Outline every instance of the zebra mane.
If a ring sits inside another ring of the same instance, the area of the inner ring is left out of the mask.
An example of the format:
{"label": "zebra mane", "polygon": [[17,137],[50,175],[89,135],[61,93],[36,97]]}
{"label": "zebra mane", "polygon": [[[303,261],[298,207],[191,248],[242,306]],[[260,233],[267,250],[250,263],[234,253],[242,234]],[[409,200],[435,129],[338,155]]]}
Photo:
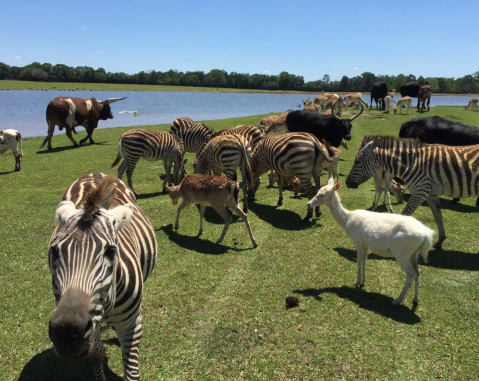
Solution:
{"label": "zebra mane", "polygon": [[95,213],[100,207],[108,210],[115,195],[116,187],[116,179],[114,176],[108,175],[89,193],[83,205],[84,213],[81,219],[85,222],[89,222],[92,220]]}
{"label": "zebra mane", "polygon": [[419,148],[426,145],[418,139],[406,138],[402,138],[394,136],[370,135],[366,135],[363,139],[360,148],[361,149],[367,144],[373,140],[372,148],[385,148],[385,149],[398,147],[401,142],[404,148]]}

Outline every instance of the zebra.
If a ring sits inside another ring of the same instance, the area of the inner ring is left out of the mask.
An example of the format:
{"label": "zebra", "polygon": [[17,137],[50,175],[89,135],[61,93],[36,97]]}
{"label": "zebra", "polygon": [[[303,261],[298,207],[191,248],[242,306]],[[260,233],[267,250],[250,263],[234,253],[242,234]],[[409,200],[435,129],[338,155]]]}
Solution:
{"label": "zebra", "polygon": [[417,208],[426,200],[433,214],[439,233],[438,239],[434,246],[437,250],[442,248],[442,243],[446,238],[441,209],[438,196],[443,195],[456,198],[473,197],[479,195],[479,145],[465,146],[430,145],[415,139],[410,139],[378,136],[374,137],[366,136],[363,141],[369,140],[357,154],[352,168],[346,180],[346,185],[350,188],[356,188],[367,180],[379,170],[384,170],[399,178],[404,180],[411,194],[402,215],[412,215]]}
{"label": "zebra", "polygon": [[52,287],[57,307],[49,322],[49,335],[56,353],[61,359],[78,360],[91,356],[97,380],[106,380],[103,369],[105,350],[101,340],[100,323],[104,322],[114,327],[121,345],[125,380],[139,380],[138,368],[139,346],[141,335],[141,304],[143,284],[153,270],[157,254],[157,243],[154,230],[150,222],[136,202],[133,192],[119,179],[100,173],[92,173],[78,179],[67,188],[56,211],[57,225],[50,240],[49,251],[49,265],[52,275]]}
{"label": "zebra", "polygon": [[221,135],[236,134],[244,136],[248,141],[251,147],[252,152],[253,154],[256,147],[263,138],[264,140],[265,134],[262,129],[252,125],[241,125],[230,129],[226,129],[221,131],[216,134]]}
{"label": "zebra", "polygon": [[[282,190],[282,177],[289,177],[298,176],[301,188],[303,188],[309,199],[313,198],[320,187],[320,175],[325,164],[332,161],[334,154],[329,152],[326,145],[321,144],[316,137],[309,133],[297,132],[291,133],[274,133],[266,137],[258,146],[253,156],[251,167],[253,174],[254,185],[249,194],[249,196],[254,198],[255,193],[259,186],[260,182],[260,176],[270,170],[275,171],[280,177],[278,180],[279,192],[278,206],[281,206],[283,201]],[[307,214],[303,221],[309,221],[312,216],[312,208],[308,207]],[[316,216],[320,218],[321,212],[318,206],[316,209]],[[312,185],[311,178],[314,178],[316,187]]]}
{"label": "zebra", "polygon": [[179,184],[185,172],[184,166],[187,162],[183,160],[183,151],[179,142],[174,136],[163,131],[159,131],[143,129],[133,129],[124,133],[120,138],[118,144],[118,151],[116,159],[111,165],[112,168],[116,166],[123,156],[124,160],[118,169],[118,178],[121,179],[126,168],[127,181],[130,187],[133,191],[132,178],[133,172],[140,158],[143,158],[150,161],[162,160],[165,168],[166,176],[163,185],[163,191],[165,191],[165,184],[171,185],[171,167],[174,166],[173,175],[173,180],[175,184]]}
{"label": "zebra", "polygon": [[243,135],[233,134],[215,136],[208,142],[197,155],[193,165],[195,173],[206,174],[212,169],[214,175],[220,176],[223,171],[228,178],[236,181],[237,177],[236,171],[239,166],[242,176],[242,180],[241,184],[243,191],[243,211],[246,213],[248,209],[247,198],[248,187],[252,185],[252,174],[250,164],[252,156],[250,143]]}
{"label": "zebra", "polygon": [[195,122],[188,118],[184,117],[175,119],[170,127],[170,133],[178,139],[181,143],[185,152],[198,152],[209,140],[217,135],[212,129],[204,124]]}

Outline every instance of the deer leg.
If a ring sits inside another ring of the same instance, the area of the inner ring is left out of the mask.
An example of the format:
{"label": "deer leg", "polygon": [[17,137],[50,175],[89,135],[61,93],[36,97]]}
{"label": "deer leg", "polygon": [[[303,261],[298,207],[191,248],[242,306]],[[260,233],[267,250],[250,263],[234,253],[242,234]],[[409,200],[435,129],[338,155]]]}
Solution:
{"label": "deer leg", "polygon": [[200,205],[199,211],[200,215],[200,227],[199,231],[197,235],[197,237],[200,237],[202,235],[203,231],[203,219],[205,208],[205,206],[204,205]]}
{"label": "deer leg", "polygon": [[253,235],[247,216],[240,208],[238,204],[236,206],[234,202],[229,205],[233,211],[239,215],[241,217],[247,228],[253,247],[257,247],[257,244]]}
{"label": "deer leg", "polygon": [[221,243],[224,239],[226,233],[232,221],[232,218],[223,205],[222,207],[213,206],[213,207],[220,215],[224,219],[225,223],[223,230],[220,237],[216,242],[216,244],[217,244]]}

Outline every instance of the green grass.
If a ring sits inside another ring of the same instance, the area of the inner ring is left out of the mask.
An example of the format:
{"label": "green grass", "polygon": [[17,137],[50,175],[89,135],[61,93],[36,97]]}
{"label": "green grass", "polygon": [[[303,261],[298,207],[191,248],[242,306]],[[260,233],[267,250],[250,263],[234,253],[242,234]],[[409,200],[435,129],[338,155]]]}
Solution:
{"label": "green grass", "polygon": [[299,91],[263,90],[226,88],[206,87],[178,86],[156,85],[126,84],[93,83],[46,82],[25,81],[7,80],[0,80],[0,90],[57,90],[88,91],[179,91],[202,92],[221,92],[254,93],[304,93]]}
{"label": "green grass", "polygon": [[[250,204],[249,219],[259,247],[253,250],[244,224],[239,220],[232,224],[222,245],[212,243],[221,235],[222,223],[213,211],[207,211],[203,237],[195,238],[199,225],[198,210],[192,206],[183,211],[179,232],[172,230],[177,208],[162,191],[158,174],[164,174],[161,162],[140,161],[133,176],[136,191],[142,196],[138,201],[156,230],[160,250],[156,267],[146,284],[143,303],[143,336],[140,353],[140,372],[143,380],[433,380],[477,380],[479,259],[477,233],[478,220],[475,199],[465,199],[453,206],[448,199],[441,199],[447,236],[443,251],[431,251],[429,265],[421,265],[421,282],[418,308],[412,309],[412,289],[401,306],[391,306],[404,284],[404,273],[395,261],[371,256],[367,263],[367,284],[363,290],[352,288],[356,277],[355,249],[351,241],[332,218],[329,210],[323,208],[323,217],[308,225],[301,221],[306,212],[306,197],[294,198],[291,190],[286,191],[283,207],[276,207],[277,189],[266,189],[266,175],[255,202]],[[68,363],[59,360],[52,351],[48,335],[48,322],[55,306],[47,260],[48,243],[54,228],[54,212],[64,190],[75,179],[93,170],[116,174],[109,166],[116,156],[117,140],[127,128],[95,130],[96,144],[73,148],[64,134],[53,137],[54,152],[37,151],[42,139],[25,140],[21,172],[13,174],[14,160],[11,155],[0,157],[0,248],[0,373],[5,380],[91,380],[94,374],[89,363]],[[342,150],[340,165],[341,181],[348,174],[361,139],[364,134],[397,134],[400,125],[412,116],[384,116],[379,110],[366,113],[354,122],[349,151]],[[369,181],[355,190],[341,187],[342,202],[348,209],[369,208],[374,200],[373,182]],[[103,332],[109,361],[109,380],[118,380],[123,374],[120,349],[115,343],[115,332],[108,328]],[[479,126],[479,114],[452,107],[435,107],[428,112]],[[213,129],[221,129],[243,124],[256,124],[262,115],[207,122]],[[414,216],[436,231],[436,226],[429,208],[422,205]],[[286,296],[298,296],[299,307],[287,310],[284,305]],[[395,211],[400,212],[404,206],[393,204]],[[168,130],[167,124],[152,128]],[[194,157],[189,153],[189,168]]]}

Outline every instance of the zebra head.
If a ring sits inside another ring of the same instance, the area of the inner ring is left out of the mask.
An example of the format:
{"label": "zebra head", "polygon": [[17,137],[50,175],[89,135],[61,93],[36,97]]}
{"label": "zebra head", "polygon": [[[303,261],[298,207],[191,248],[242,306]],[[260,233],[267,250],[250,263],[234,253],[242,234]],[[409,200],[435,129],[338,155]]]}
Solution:
{"label": "zebra head", "polygon": [[58,207],[56,213],[58,224],[50,242],[49,257],[49,264],[52,275],[52,286],[57,305],[57,308],[49,322],[49,335],[58,356],[67,359],[82,359],[90,354],[95,340],[99,335],[99,324],[105,314],[111,310],[115,302],[118,259],[118,231],[129,223],[133,215],[132,204],[127,204],[108,209],[114,197],[116,186],[113,177],[107,178],[88,194],[82,208],[78,209],[72,201],[62,201]]}
{"label": "zebra head", "polygon": [[352,168],[345,181],[348,188],[358,188],[358,186],[366,181],[370,178],[379,170],[380,166],[374,156],[373,151],[376,146],[375,142],[377,141],[373,140],[364,145],[359,151],[356,157]]}

